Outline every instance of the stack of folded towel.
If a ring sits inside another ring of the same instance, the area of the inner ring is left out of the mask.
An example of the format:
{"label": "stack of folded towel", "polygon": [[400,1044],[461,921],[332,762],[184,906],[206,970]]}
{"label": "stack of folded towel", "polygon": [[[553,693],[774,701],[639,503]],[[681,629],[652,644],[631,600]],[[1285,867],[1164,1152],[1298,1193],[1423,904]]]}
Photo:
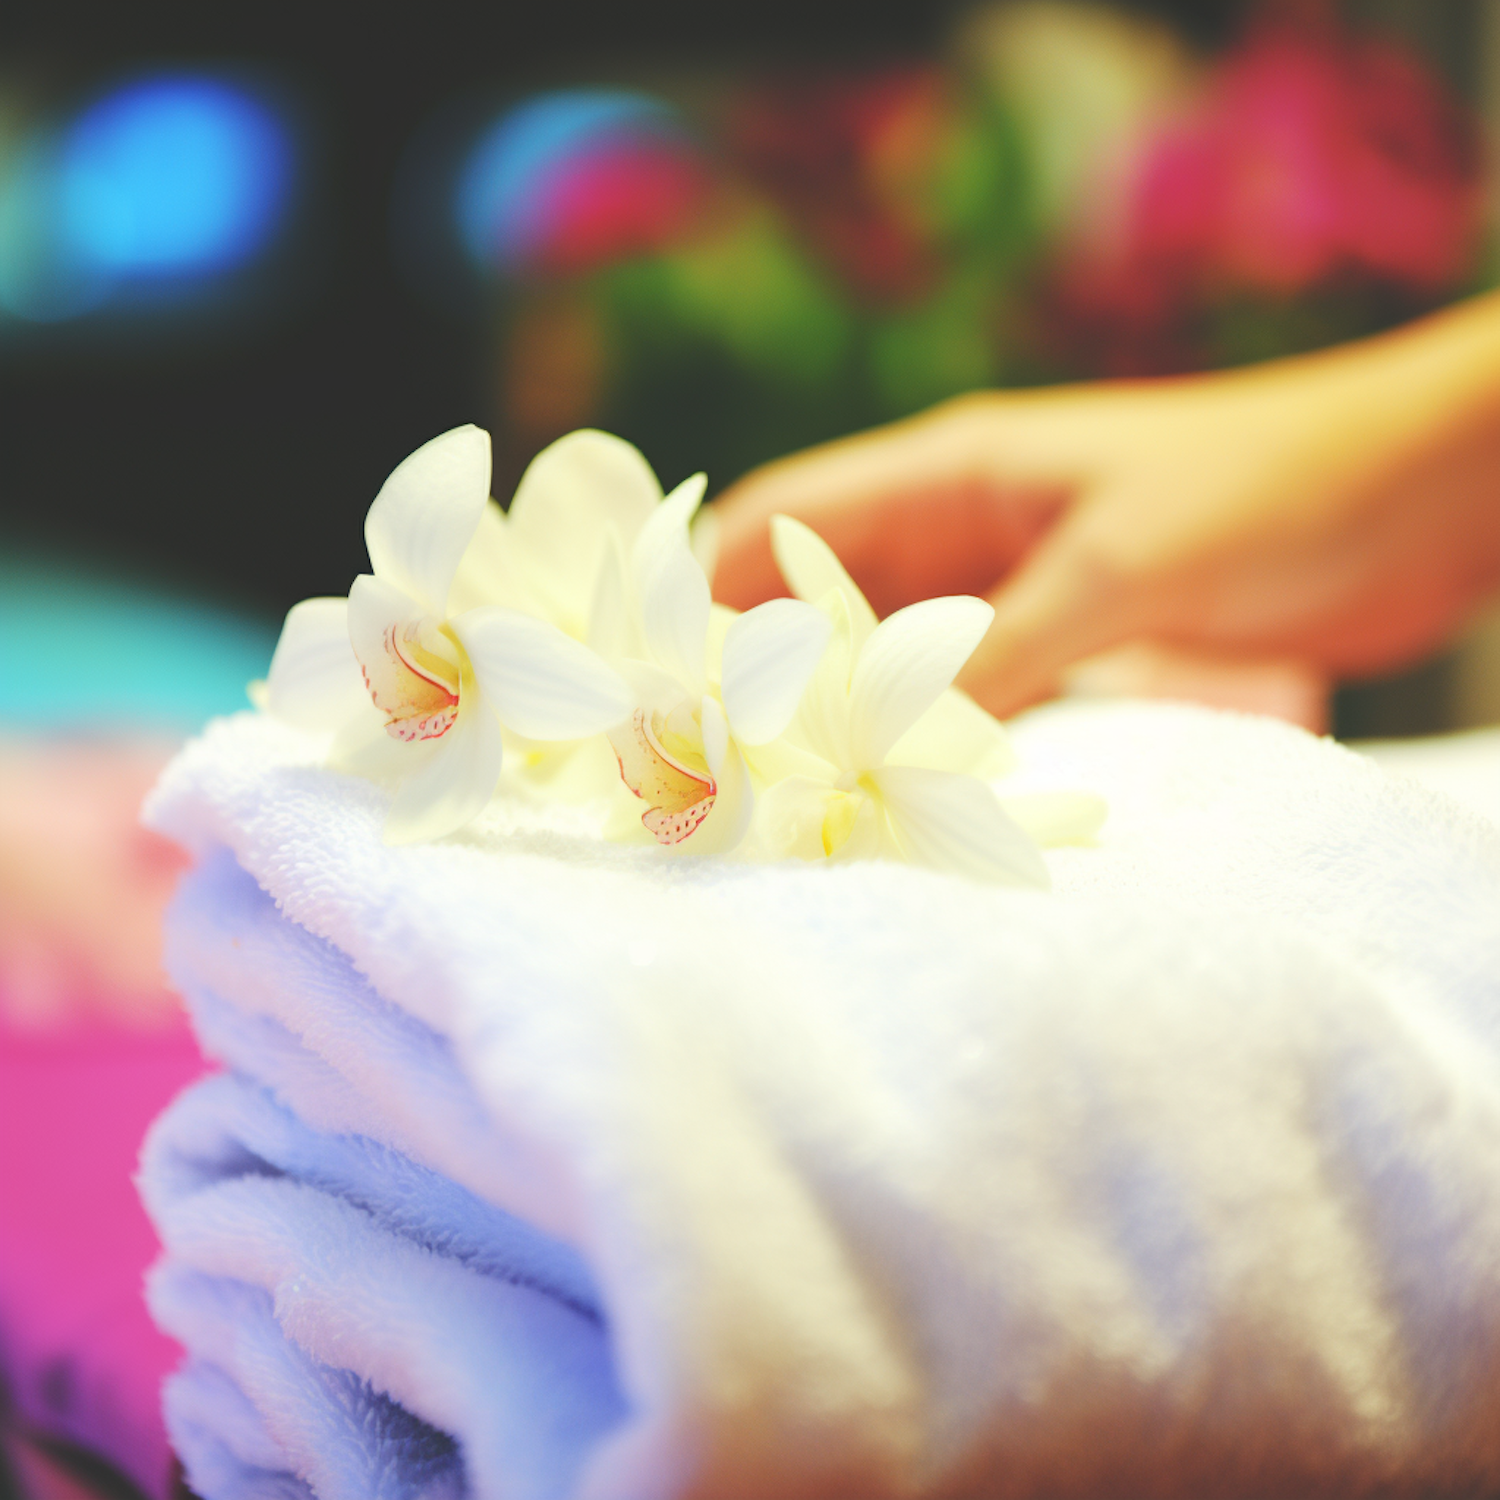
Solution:
{"label": "stack of folded towel", "polygon": [[751,866],[598,843],[580,813],[503,799],[467,834],[421,849],[382,846],[380,788],[320,769],[302,737],[254,715],[219,723],[175,763],[152,801],[151,820],[196,856],[168,925],[169,965],[224,1073],[189,1090],[153,1128],[141,1180],[167,1252],[150,1285],[154,1315],[189,1351],[166,1391],[168,1424],[194,1489],[209,1500],[466,1496],[487,1500],[1091,1495],[1448,1494],[1500,1487],[1500,832],[1440,798],[1286,726],[1192,709],[1142,706],[1048,710],[1017,730],[1022,762],[1111,801],[1100,845],[1051,853],[1055,892],[1000,890],[893,864]]}

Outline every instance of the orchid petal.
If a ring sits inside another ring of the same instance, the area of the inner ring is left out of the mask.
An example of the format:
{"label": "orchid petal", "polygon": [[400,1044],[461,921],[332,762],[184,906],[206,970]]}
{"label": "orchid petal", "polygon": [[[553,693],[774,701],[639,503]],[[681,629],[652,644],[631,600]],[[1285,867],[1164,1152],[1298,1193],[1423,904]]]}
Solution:
{"label": "orchid petal", "polygon": [[686,531],[690,529],[697,516],[707,488],[707,475],[700,472],[682,481],[664,497],[657,509],[673,517],[673,525],[680,524]]}
{"label": "orchid petal", "polygon": [[486,698],[505,726],[530,739],[546,741],[573,740],[605,730],[628,717],[634,700],[622,676],[589,649],[546,622],[499,607],[481,607],[450,622]]}
{"label": "orchid petal", "polygon": [[360,665],[350,645],[347,599],[341,598],[313,598],[298,603],[288,613],[270,665],[266,685],[266,706],[273,715],[300,728],[317,731],[334,731],[369,706],[369,697],[362,680]]}
{"label": "orchid petal", "polygon": [[683,707],[691,708],[695,700],[685,690],[676,676],[655,664],[640,660],[626,659],[614,664],[630,689],[636,707],[643,708],[665,720],[678,718]]}
{"label": "orchid petal", "polygon": [[740,746],[757,788],[763,790],[786,778],[796,776],[831,784],[841,776],[841,769],[801,745],[789,733],[758,746]]}
{"label": "orchid petal", "polygon": [[816,666],[793,720],[792,733],[820,758],[843,770],[853,769],[850,744],[850,673],[852,653],[851,640],[852,629],[847,601],[840,591],[832,590],[819,602],[819,609],[831,622],[831,631],[827,646]]}
{"label": "orchid petal", "polygon": [[880,765],[889,751],[951,683],[988,628],[994,610],[987,602],[965,595],[923,601],[896,612],[877,626],[858,655],[850,690],[851,749],[857,768],[870,769]]}
{"label": "orchid petal", "polygon": [[611,530],[602,549],[589,606],[586,642],[592,650],[606,658],[628,655],[632,650],[631,625],[627,603],[627,572],[619,535]]}
{"label": "orchid petal", "polygon": [[810,860],[823,859],[827,853],[823,841],[823,830],[828,802],[837,793],[828,782],[808,776],[790,776],[776,782],[761,795],[757,807],[757,832],[764,846],[772,855]]}
{"label": "orchid petal", "polygon": [[716,684],[721,682],[724,645],[730,625],[740,617],[740,612],[715,600],[711,605],[706,645],[706,663],[709,680]]}
{"label": "orchid petal", "polygon": [[849,610],[854,648],[857,653],[877,624],[875,613],[834,552],[818,534],[805,524],[785,515],[772,516],[770,524],[773,553],[783,577],[794,595],[808,602],[817,603],[831,590],[838,590]]}
{"label": "orchid petal", "polygon": [[511,537],[508,518],[493,499],[486,500],[479,523],[453,577],[448,596],[448,614],[458,614],[482,605],[501,605],[551,619],[553,612],[553,602],[538,585],[539,577]]}
{"label": "orchid petal", "polygon": [[721,522],[714,509],[710,506],[700,508],[690,526],[690,547],[704,574],[711,581],[714,576],[720,549]]}
{"label": "orchid petal", "polygon": [[[903,852],[894,843],[881,808],[871,796],[857,792],[851,793],[838,793],[830,802],[823,830],[822,841],[830,861],[843,863],[881,857],[900,858]],[[837,831],[833,826],[833,819],[842,804],[854,808],[854,821]]]}
{"label": "orchid petal", "polygon": [[618,726],[608,734],[626,787],[647,805],[640,821],[660,844],[671,846],[686,840],[710,815],[718,791],[715,780],[706,768],[700,770],[681,761],[664,746],[661,739],[662,715],[638,707],[627,724]]}
{"label": "orchid petal", "polygon": [[506,768],[533,786],[544,791],[550,800],[577,805],[611,797],[620,787],[619,767],[607,737],[597,735],[570,742],[538,742],[525,739],[507,731],[505,738]]}
{"label": "orchid petal", "polygon": [[1005,812],[1033,841],[1043,848],[1092,843],[1108,817],[1108,803],[1096,794],[1063,790],[1056,790],[1000,797],[1000,802]]}
{"label": "orchid petal", "polygon": [[369,712],[347,722],[334,737],[328,753],[328,766],[345,773],[377,781],[397,781],[419,769],[438,749],[443,742],[442,738],[410,741],[393,738],[387,731],[384,719],[366,696],[365,707]]}
{"label": "orchid petal", "polygon": [[894,745],[885,758],[885,764],[918,766],[970,775],[988,781],[1007,775],[1016,767],[1015,755],[1003,725],[957,688],[948,688]]}
{"label": "orchid petal", "polygon": [[439,618],[445,614],[450,586],[464,553],[479,526],[489,491],[491,458],[489,434],[471,424],[447,432],[418,448],[393,471],[372,503],[365,522],[365,538],[375,575],[405,592]]}
{"label": "orchid petal", "polygon": [[831,620],[813,605],[792,599],[778,599],[762,604],[735,619],[729,626],[724,640],[721,696],[736,738],[748,745],[760,745],[784,733],[827,646],[833,629]]}
{"label": "orchid petal", "polygon": [[688,545],[688,521],[702,498],[707,479],[699,475],[687,480],[662,502],[637,538],[633,559],[639,614],[647,650],[659,664],[676,675],[697,697],[705,690],[705,653],[711,598],[709,584]]}
{"label": "orchid petal", "polygon": [[375,706],[385,715],[388,733],[404,740],[435,738],[447,732],[458,715],[458,664],[446,657],[453,647],[436,633],[429,616],[407,594],[379,577],[363,574],[354,580],[348,603],[349,638]]}
{"label": "orchid petal", "polygon": [[742,842],[753,816],[755,800],[747,768],[737,747],[726,739],[726,752],[715,780],[716,789],[712,807],[707,816],[686,838],[673,845],[674,852],[694,855],[727,853]]}
{"label": "orchid petal", "polygon": [[711,773],[717,779],[720,775],[730,743],[730,729],[723,710],[716,699],[705,695],[700,705],[700,724],[704,758]]}
{"label": "orchid petal", "polygon": [[884,766],[868,776],[883,802],[892,831],[905,857],[913,863],[1002,884],[1047,888],[1051,877],[1038,849],[1003,809],[992,788],[974,778],[915,767]]}
{"label": "orchid petal", "polygon": [[647,460],[627,441],[594,429],[581,429],[558,439],[534,458],[523,475],[508,511],[513,537],[525,550],[530,566],[555,581],[568,594],[586,603],[595,579],[598,549],[612,530],[629,546],[656,510],[663,492]]}
{"label": "orchid petal", "polygon": [[386,844],[406,844],[440,838],[468,824],[485,806],[495,791],[504,756],[501,724],[485,702],[476,695],[474,701],[465,701],[452,729],[443,738],[424,765],[404,778],[386,819],[383,836]]}

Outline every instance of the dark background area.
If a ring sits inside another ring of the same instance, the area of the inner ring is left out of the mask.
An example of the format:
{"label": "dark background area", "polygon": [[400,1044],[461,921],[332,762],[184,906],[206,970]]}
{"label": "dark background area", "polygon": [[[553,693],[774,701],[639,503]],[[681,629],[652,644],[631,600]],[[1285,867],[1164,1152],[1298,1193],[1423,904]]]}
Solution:
{"label": "dark background area", "polygon": [[[489,6],[333,7],[216,4],[38,8],[0,18],[0,57],[8,74],[43,80],[49,96],[62,102],[112,78],[173,63],[247,67],[287,93],[312,149],[303,218],[311,240],[293,292],[204,333],[130,335],[109,346],[72,330],[0,332],[0,544],[58,548],[272,615],[306,595],[343,591],[364,562],[358,522],[386,473],[422,440],[464,421],[493,422],[493,351],[482,308],[469,320],[437,311],[401,273],[390,248],[391,192],[403,150],[436,111],[467,94],[518,92],[634,66],[833,66],[936,48],[962,5],[949,0],[884,7],[797,0],[696,7],[498,2]],[[1228,35],[1243,9],[1234,4],[1149,5],[1206,42]]]}
{"label": "dark background area", "polygon": [[[967,0],[860,6],[826,0],[761,0],[755,4],[623,6],[598,0],[388,7],[156,3],[141,6],[45,5],[0,12],[0,81],[19,78],[59,110],[123,76],[181,65],[241,69],[279,93],[303,136],[300,229],[273,296],[249,300],[234,317],[133,330],[110,341],[88,330],[0,327],[0,554],[64,556],[275,620],[299,597],[343,591],[366,563],[358,523],[386,473],[420,442],[463,421],[496,424],[496,345],[488,311],[467,289],[443,303],[422,293],[397,262],[390,218],[403,155],[435,117],[463,101],[505,99],[541,88],[673,70],[841,69],[940,49]],[[1352,22],[1405,31],[1466,95],[1477,93],[1477,0],[1346,0]],[[1337,725],[1344,734],[1414,732],[1442,725],[1448,667],[1442,659],[1391,684],[1340,693]],[[1138,0],[1133,9],[1167,19],[1200,46],[1229,42],[1255,13],[1298,0]],[[514,474],[496,472],[496,493],[506,494]]]}

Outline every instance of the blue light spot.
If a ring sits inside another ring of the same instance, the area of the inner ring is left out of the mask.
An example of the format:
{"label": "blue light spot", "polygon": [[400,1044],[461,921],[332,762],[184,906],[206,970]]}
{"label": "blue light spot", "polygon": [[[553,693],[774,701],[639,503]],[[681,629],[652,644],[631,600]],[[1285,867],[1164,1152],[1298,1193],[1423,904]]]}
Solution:
{"label": "blue light spot", "polygon": [[661,100],[630,91],[580,90],[546,94],[512,109],[479,138],[458,178],[455,209],[464,246],[481,267],[521,260],[541,233],[542,190],[554,169],[582,148],[623,135],[681,133],[674,110]]}
{"label": "blue light spot", "polygon": [[89,108],[64,135],[58,163],[58,191],[62,235],[79,260],[108,276],[145,277],[204,274],[233,268],[255,254],[274,232],[287,196],[291,151],[285,131],[266,107],[242,90],[211,79],[178,76],[147,79],[118,89]]}

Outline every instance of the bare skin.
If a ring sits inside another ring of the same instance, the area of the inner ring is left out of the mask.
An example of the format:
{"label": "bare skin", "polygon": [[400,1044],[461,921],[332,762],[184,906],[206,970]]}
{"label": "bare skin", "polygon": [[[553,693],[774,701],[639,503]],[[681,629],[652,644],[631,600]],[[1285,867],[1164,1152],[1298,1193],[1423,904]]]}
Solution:
{"label": "bare skin", "polygon": [[717,593],[741,608],[783,591],[771,557],[766,523],[778,511],[804,519],[836,549],[882,614],[930,594],[970,592],[989,596],[997,613],[962,682],[983,705],[1002,715],[1045,697],[1084,659],[1115,663],[1115,677],[1177,680],[1188,694],[1228,702],[1312,691],[1327,677],[1377,673],[1413,662],[1449,638],[1500,586],[1500,294],[1490,294],[1392,333],[1329,351],[1214,375],[968,395],[911,419],[787,458],[753,472],[721,497]]}

